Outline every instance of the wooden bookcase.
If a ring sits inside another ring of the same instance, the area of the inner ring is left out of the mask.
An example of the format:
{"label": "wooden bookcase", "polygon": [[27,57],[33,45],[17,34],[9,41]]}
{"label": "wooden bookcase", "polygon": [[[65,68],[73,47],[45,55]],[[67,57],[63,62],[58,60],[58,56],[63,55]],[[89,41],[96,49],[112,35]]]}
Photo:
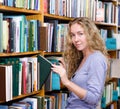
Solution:
{"label": "wooden bookcase", "polygon": [[[3,13],[3,17],[4,15],[8,15],[10,16],[15,15],[13,16],[18,15],[18,16],[21,15],[25,15],[27,20],[37,20],[41,22],[43,22],[43,8],[42,6],[43,2],[44,1],[40,0],[40,4],[37,5],[40,5],[40,10],[28,9],[15,7],[5,6],[1,4],[0,7],[0,13]],[[44,51],[36,50],[38,51],[34,50],[33,51],[21,52],[4,53],[0,53],[0,60],[3,58],[11,58],[15,57],[16,58],[25,57],[29,57],[38,55],[42,55],[42,52]],[[22,94],[14,97],[12,98],[13,99],[7,102],[5,101],[0,101],[0,104],[10,104],[8,103],[13,101],[12,100],[14,101],[18,100],[22,98],[28,97],[34,95],[44,96],[45,92],[44,94],[44,85],[42,89],[41,87],[41,90],[32,91],[31,93]]]}
{"label": "wooden bookcase", "polygon": [[[110,3],[108,2],[112,3],[115,7],[114,16],[115,14],[114,18],[114,22],[110,23],[109,23],[102,21],[103,22],[99,21],[94,20],[96,21],[94,21],[95,23],[98,27],[99,29],[103,28],[101,29],[109,29],[114,31],[114,33],[118,33],[118,28],[120,28],[117,23],[118,21],[117,22],[118,18],[117,19],[118,15],[118,5],[120,5],[120,2],[119,4],[118,0],[99,0],[100,1]],[[61,21],[66,22],[68,22],[74,18],[71,17],[61,16],[54,14],[50,14],[50,12],[46,13],[44,13],[44,20],[47,21],[46,19],[56,19],[61,22]],[[119,50],[117,49],[112,49],[108,50],[109,55],[110,53],[110,58],[118,58]],[[108,109],[109,106],[109,109],[112,109],[112,105],[114,108],[115,109],[117,109],[117,101],[111,101],[113,102],[109,102],[108,105],[107,103],[105,108],[102,109],[107,109]],[[110,78],[106,80],[106,85],[110,83],[111,82],[115,82],[113,83],[117,84],[117,79],[113,78],[110,77]],[[52,55],[52,53],[51,53],[46,54],[45,52],[45,55]],[[116,87],[117,89],[117,85],[115,85],[115,90],[117,90]],[[90,4],[88,2],[88,5],[86,4],[86,7]],[[99,107],[99,109],[101,109],[103,108]],[[94,0],[96,1],[98,0],[96,0]],[[85,2],[87,3],[87,1]],[[81,2],[82,4],[82,1]]]}

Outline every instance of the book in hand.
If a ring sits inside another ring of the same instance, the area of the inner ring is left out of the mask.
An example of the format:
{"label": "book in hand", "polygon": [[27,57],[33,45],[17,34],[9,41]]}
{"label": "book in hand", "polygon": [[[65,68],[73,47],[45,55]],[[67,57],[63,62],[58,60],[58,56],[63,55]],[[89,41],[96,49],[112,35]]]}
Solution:
{"label": "book in hand", "polygon": [[[52,71],[51,72],[48,78],[45,83],[45,90],[48,91],[56,90],[60,90],[60,86],[61,88],[60,84],[61,86],[60,79],[60,78],[58,74]],[[53,64],[59,65],[59,61],[61,57],[53,56],[47,57],[47,59]]]}
{"label": "book in hand", "polygon": [[39,81],[40,86],[39,84],[40,90],[47,79],[51,71],[51,69],[52,63],[44,57],[40,55],[38,55],[38,65],[39,77],[40,78]]}

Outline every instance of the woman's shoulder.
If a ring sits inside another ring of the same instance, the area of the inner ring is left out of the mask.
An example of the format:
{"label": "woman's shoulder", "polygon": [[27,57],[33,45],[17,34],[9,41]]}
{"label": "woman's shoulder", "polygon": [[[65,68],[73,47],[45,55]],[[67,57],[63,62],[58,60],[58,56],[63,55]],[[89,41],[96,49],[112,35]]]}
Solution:
{"label": "woman's shoulder", "polygon": [[100,51],[95,51],[91,56],[92,59],[99,59],[97,60],[101,59],[99,60],[104,59],[102,60],[106,59],[106,58],[102,52]]}
{"label": "woman's shoulder", "polygon": [[107,64],[107,59],[103,53],[99,51],[95,51],[90,57],[89,59],[89,63],[93,65],[102,64],[106,66]]}

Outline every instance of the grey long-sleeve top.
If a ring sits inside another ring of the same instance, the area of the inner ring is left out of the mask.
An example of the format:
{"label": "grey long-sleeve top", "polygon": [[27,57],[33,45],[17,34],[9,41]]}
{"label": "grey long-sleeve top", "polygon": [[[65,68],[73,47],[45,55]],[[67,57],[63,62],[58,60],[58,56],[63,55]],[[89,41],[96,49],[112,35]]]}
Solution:
{"label": "grey long-sleeve top", "polygon": [[98,105],[99,100],[101,100],[102,93],[104,88],[104,85],[106,77],[107,67],[107,63],[106,59],[102,53],[98,51],[95,52],[89,56],[82,67],[76,71],[74,76],[71,79],[74,83],[87,90],[87,92],[86,96],[82,99],[81,99],[72,92],[70,92],[67,102],[67,104],[66,109],[96,109],[97,103]]}

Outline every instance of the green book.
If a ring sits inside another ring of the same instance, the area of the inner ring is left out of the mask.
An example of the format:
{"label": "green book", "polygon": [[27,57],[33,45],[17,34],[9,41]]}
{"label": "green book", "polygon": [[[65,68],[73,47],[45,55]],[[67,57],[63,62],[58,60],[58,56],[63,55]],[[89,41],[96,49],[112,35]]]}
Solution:
{"label": "green book", "polygon": [[51,71],[51,67],[52,63],[44,57],[40,55],[38,55],[38,65],[39,69],[38,67],[39,75],[39,79],[40,77],[39,82],[40,86],[39,84],[40,88],[40,90],[47,79]]}

